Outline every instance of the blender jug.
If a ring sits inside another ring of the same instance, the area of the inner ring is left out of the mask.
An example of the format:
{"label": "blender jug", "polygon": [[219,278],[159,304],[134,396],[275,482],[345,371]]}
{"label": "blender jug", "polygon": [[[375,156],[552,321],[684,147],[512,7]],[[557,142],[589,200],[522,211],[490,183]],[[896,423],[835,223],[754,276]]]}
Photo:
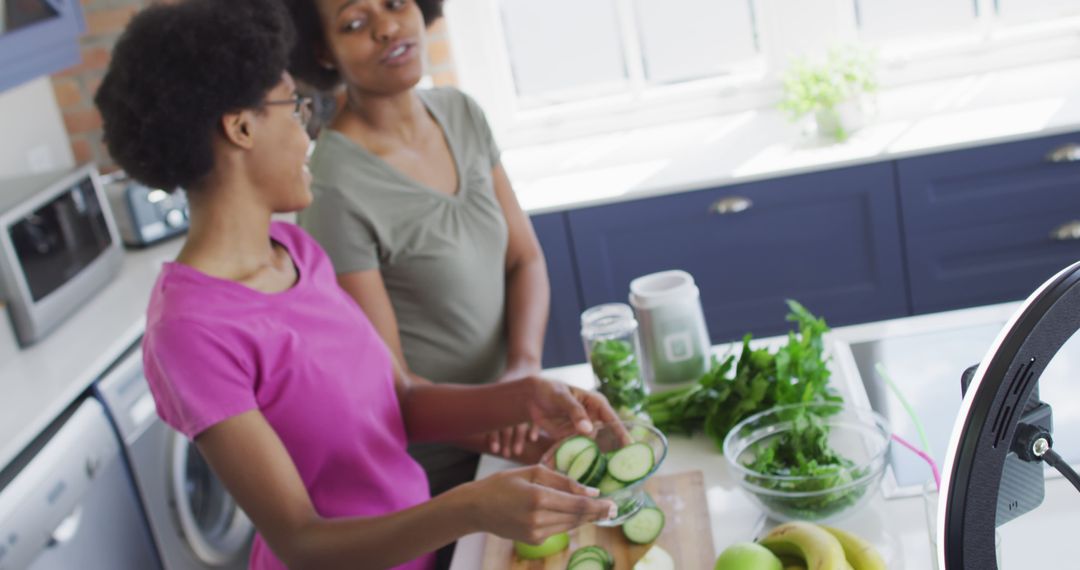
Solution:
{"label": "blender jug", "polygon": [[643,355],[644,373],[651,388],[661,390],[696,381],[708,370],[710,342],[700,301],[700,294],[692,276],[685,271],[671,270],[638,277],[631,282],[629,298],[639,322],[639,334]]}

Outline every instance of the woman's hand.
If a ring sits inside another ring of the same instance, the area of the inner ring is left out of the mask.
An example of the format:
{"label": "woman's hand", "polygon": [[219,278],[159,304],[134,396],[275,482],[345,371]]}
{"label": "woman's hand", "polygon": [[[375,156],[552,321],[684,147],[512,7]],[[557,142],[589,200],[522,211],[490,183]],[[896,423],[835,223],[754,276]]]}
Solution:
{"label": "woman's hand", "polygon": [[[494,431],[488,434],[488,443],[490,454],[501,455],[507,459],[514,458],[521,460],[528,443],[534,443],[539,440],[540,430],[538,426],[527,422]],[[523,364],[508,366],[505,372],[496,382],[510,382],[532,376],[540,371],[539,363]]]}
{"label": "woman's hand", "polygon": [[[612,425],[623,432],[622,423],[604,396],[596,392],[583,390],[561,383],[532,377],[532,397],[526,402],[531,420],[557,440],[576,433],[591,434],[594,429],[594,422]],[[629,435],[624,433],[624,439],[629,440]]]}
{"label": "woman's hand", "polygon": [[490,454],[500,455],[508,459],[521,459],[528,443],[536,443],[539,439],[539,426],[527,422],[488,433],[488,443]]}
{"label": "woman's hand", "polygon": [[570,530],[587,523],[615,517],[618,508],[612,501],[593,498],[599,493],[543,466],[532,466],[501,472],[461,487],[461,492],[471,495],[466,499],[474,508],[469,510],[475,518],[473,527],[505,538],[537,545],[551,535]]}

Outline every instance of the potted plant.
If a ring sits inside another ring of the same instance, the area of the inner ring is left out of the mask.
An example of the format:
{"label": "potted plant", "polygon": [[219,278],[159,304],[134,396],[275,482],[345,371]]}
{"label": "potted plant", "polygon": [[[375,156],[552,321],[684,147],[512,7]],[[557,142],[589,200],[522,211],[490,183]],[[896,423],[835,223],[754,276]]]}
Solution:
{"label": "potted plant", "polygon": [[842,141],[861,125],[867,96],[876,92],[878,86],[875,70],[875,57],[871,53],[853,48],[831,50],[823,63],[813,62],[804,58],[793,61],[783,78],[783,99],[779,105],[780,109],[790,115],[793,120],[798,120],[807,115],[813,114],[819,135]]}

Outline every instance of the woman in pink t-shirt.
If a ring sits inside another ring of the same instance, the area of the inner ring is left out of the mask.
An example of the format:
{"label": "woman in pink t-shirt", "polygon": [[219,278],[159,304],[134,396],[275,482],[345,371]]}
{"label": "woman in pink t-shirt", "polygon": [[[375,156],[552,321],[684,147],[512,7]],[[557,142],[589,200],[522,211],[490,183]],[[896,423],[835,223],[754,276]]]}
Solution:
{"label": "woman in pink t-shirt", "polygon": [[355,302],[336,285],[334,272],[323,250],[298,227],[270,219],[274,213],[297,211],[312,201],[304,162],[309,140],[302,125],[310,111],[285,69],[293,34],[276,0],[184,0],[150,7],[135,17],[116,46],[109,70],[96,96],[111,154],[134,178],[154,187],[188,189],[192,229],[177,260],[164,266],[152,294],[144,340],[145,368],[161,418],[193,441],[258,529],[250,563],[252,568],[432,568],[432,551],[466,534],[481,531],[530,542],[614,514],[615,506],[582,486],[550,470],[534,466],[506,472],[462,486],[431,500],[423,471],[405,452],[408,441],[453,441],[531,420],[554,437],[590,430],[593,421],[616,422],[612,409],[597,395],[534,378],[482,387],[411,383]]}

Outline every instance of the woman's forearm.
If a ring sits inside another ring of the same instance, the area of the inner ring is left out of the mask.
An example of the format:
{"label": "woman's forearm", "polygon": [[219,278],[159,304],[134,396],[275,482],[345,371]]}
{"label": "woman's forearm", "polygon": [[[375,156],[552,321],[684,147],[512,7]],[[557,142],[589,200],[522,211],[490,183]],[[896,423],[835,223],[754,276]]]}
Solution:
{"label": "woman's forearm", "polygon": [[537,379],[529,378],[517,381],[475,386],[471,385],[437,384],[415,382],[399,393],[401,410],[410,441],[453,441],[530,420],[526,403],[535,394]]}
{"label": "woman's forearm", "polygon": [[541,363],[543,341],[549,315],[550,289],[545,261],[543,255],[538,253],[527,260],[522,260],[507,272],[507,289],[506,312],[508,341],[507,372],[522,371],[528,373],[538,371]]}
{"label": "woman's forearm", "polygon": [[480,530],[470,513],[469,487],[459,487],[417,506],[388,515],[368,518],[319,519],[297,531],[286,547],[289,552],[277,553],[290,568],[305,570],[361,569],[372,570],[390,568],[420,557],[456,540],[460,537]]}

